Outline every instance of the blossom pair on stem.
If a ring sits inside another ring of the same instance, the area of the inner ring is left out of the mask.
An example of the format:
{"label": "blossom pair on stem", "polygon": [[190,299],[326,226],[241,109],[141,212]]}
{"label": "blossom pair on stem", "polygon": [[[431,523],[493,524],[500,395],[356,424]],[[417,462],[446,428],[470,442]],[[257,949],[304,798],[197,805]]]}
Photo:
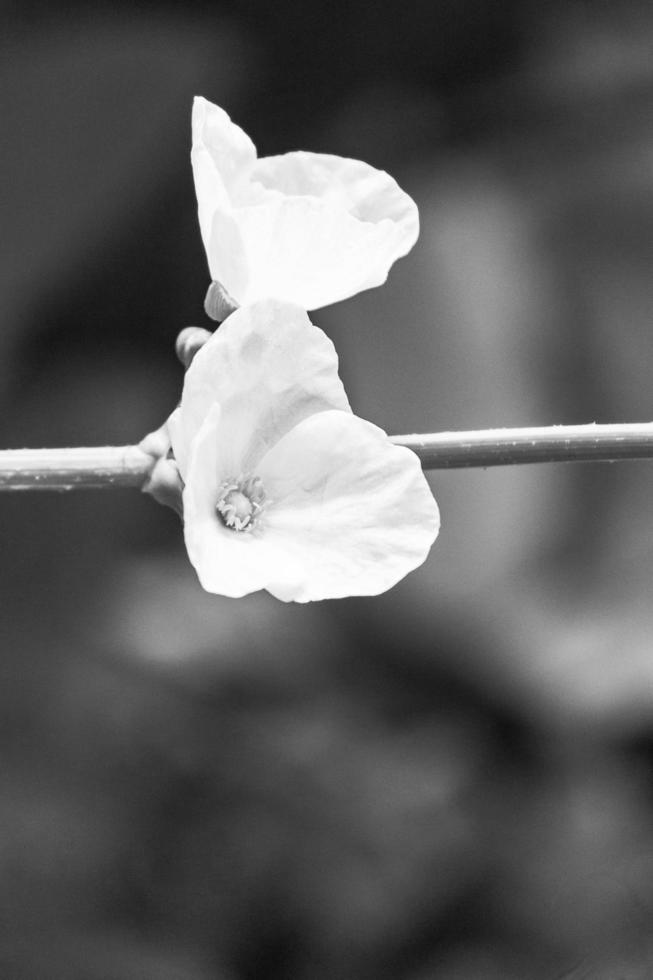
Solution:
{"label": "blossom pair on stem", "polygon": [[186,547],[201,583],[208,591],[236,597],[264,588],[286,602],[382,593],[423,562],[439,530],[439,513],[417,457],[409,449],[394,445],[380,428],[353,415],[338,372],[338,359],[332,343],[309,319],[306,312],[384,282],[391,264],[412,247],[419,231],[416,205],[389,176],[359,161],[301,152],[259,159],[252,141],[222,110],[203,99],[194,100],[192,158],[200,225],[210,271],[231,314],[195,355],[185,377],[181,402],[166,426],[180,479]]}

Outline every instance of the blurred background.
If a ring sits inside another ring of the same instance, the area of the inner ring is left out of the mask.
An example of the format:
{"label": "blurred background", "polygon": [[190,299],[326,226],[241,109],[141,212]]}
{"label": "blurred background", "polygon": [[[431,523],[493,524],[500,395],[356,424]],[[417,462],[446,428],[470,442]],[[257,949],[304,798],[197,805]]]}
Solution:
{"label": "blurred background", "polygon": [[[430,478],[444,518],[441,536],[425,566],[384,597],[288,607],[263,594],[235,601],[203,594],[187,561],[177,516],[132,491],[2,495],[0,750],[0,976],[15,980],[618,980],[653,977],[653,471],[647,462],[437,473]],[[86,4],[3,0],[0,68],[2,232],[0,362],[0,444],[6,447],[137,442],[174,408],[183,378],[172,349],[180,327],[207,324],[201,307],[209,277],[199,233],[189,158],[191,98],[198,93],[220,104],[252,135],[262,156],[300,148],[358,157],[391,172],[419,204],[423,231],[415,250],[392,270],[387,285],[313,315],[336,343],[354,410],[392,432],[601,421],[644,421],[653,418],[653,10],[642,0],[370,2],[232,0]]]}

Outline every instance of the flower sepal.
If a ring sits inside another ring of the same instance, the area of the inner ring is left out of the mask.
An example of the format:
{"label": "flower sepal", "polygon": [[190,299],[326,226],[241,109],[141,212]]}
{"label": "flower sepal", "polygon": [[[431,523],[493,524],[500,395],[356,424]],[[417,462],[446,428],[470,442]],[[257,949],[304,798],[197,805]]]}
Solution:
{"label": "flower sepal", "polygon": [[204,302],[204,308],[205,312],[209,318],[219,323],[223,322],[227,317],[237,309],[239,305],[220,282],[213,280],[208,289]]}
{"label": "flower sepal", "polygon": [[183,483],[177,463],[172,454],[170,435],[168,427],[168,420],[162,427],[145,436],[138,446],[152,458],[152,467],[147,479],[141,488],[143,492],[152,496],[158,503],[171,508],[181,517],[183,517]]}

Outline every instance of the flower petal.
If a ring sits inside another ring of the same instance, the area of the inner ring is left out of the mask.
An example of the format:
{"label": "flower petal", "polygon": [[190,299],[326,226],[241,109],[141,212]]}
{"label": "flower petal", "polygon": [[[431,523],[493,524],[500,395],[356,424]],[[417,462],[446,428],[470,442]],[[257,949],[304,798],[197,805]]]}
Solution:
{"label": "flower petal", "polygon": [[263,588],[272,571],[268,563],[276,557],[270,550],[265,539],[252,533],[236,532],[224,526],[216,511],[219,489],[229,464],[225,462],[223,451],[227,448],[221,424],[221,412],[219,404],[213,404],[193,443],[188,466],[186,483],[183,493],[184,533],[187,552],[203,587],[208,591],[232,597],[240,597]]}
{"label": "flower petal", "polygon": [[321,330],[312,324],[303,310],[293,305],[269,300],[235,310],[197,353],[186,375],[181,403],[169,423],[173,449],[184,480],[188,469],[190,447],[213,403],[217,401],[221,407],[226,471],[224,478],[248,473],[265,452],[296,424],[312,414],[330,409],[351,411],[338,371],[338,358],[332,343]]}
{"label": "flower petal", "polygon": [[[234,211],[216,208],[208,253],[211,272],[242,304],[268,296],[295,302],[307,309],[317,309],[384,282],[394,261],[409,251],[418,236],[419,226],[417,207],[389,175],[360,162],[327,155],[298,152],[257,161],[251,173],[254,183],[240,187],[240,206]],[[245,192],[255,201],[249,204]]]}
{"label": "flower petal", "polygon": [[274,189],[289,197],[310,196],[346,211],[362,222],[377,223],[387,218],[402,227],[406,253],[416,241],[419,229],[419,221],[416,204],[398,185],[390,175],[364,162],[335,155],[298,151],[257,160],[250,173],[250,182],[258,182],[266,189]]}
{"label": "flower petal", "polygon": [[289,432],[262,458],[257,470],[271,502],[262,520],[260,540],[274,556],[266,554],[264,587],[279,599],[301,601],[359,595],[375,595],[388,589],[424,561],[439,529],[439,512],[417,457],[409,450],[392,444],[381,429],[348,413],[329,411],[308,417]]}
{"label": "flower petal", "polygon": [[208,255],[215,211],[219,208],[224,222],[228,224],[231,197],[243,181],[247,182],[249,173],[257,158],[255,146],[245,132],[233,122],[225,111],[201,97],[195,97],[192,112],[192,144],[191,157],[198,207],[199,223],[204,244]]}

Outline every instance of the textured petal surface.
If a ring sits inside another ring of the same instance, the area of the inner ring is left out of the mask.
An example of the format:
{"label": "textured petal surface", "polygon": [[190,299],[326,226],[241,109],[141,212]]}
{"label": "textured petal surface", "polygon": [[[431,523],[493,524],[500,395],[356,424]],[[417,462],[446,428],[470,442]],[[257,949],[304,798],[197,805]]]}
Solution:
{"label": "textured petal surface", "polygon": [[278,442],[262,460],[257,471],[272,502],[263,518],[260,539],[274,554],[274,560],[266,554],[265,569],[269,574],[264,586],[279,599],[301,601],[357,595],[375,595],[388,589],[424,561],[439,530],[439,512],[417,457],[409,450],[393,445],[381,429],[348,413],[329,411],[307,418]]}
{"label": "textured petal surface", "polygon": [[203,99],[196,98],[193,111],[193,165],[201,230],[211,273],[241,305],[269,297],[296,303],[306,309],[317,309],[384,282],[393,263],[413,246],[419,231],[417,206],[389,175],[362,162],[330,155],[296,152],[257,160],[253,142],[222,110]]}
{"label": "textured petal surface", "polygon": [[359,221],[377,223],[388,218],[402,228],[405,238],[405,252],[409,250],[417,238],[419,227],[417,208],[413,200],[402,190],[391,176],[361,161],[331,155],[299,151],[257,160],[250,173],[250,183],[260,183],[264,188],[278,191],[287,196],[311,196],[347,211]]}
{"label": "textured petal surface", "polygon": [[338,372],[338,358],[332,343],[321,330],[312,324],[303,310],[294,305],[273,301],[264,301],[235,311],[198,352],[186,375],[181,403],[169,423],[173,449],[182,474],[186,481],[191,443],[198,433],[214,402],[220,403],[226,472],[223,478],[249,473],[269,448],[298,423],[312,414],[330,409],[351,410]]}

